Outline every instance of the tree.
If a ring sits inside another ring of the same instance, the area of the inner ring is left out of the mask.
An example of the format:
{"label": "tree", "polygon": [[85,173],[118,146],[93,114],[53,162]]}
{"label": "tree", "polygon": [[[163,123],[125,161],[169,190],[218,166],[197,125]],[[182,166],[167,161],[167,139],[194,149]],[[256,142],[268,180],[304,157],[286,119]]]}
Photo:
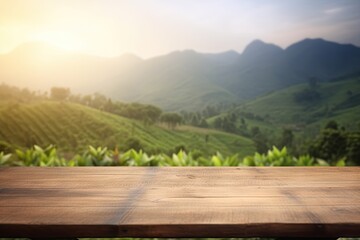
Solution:
{"label": "tree", "polygon": [[206,134],[205,137],[205,143],[208,143],[209,141],[210,135]]}
{"label": "tree", "polygon": [[107,102],[107,98],[103,95],[99,93],[94,93],[93,95],[92,104],[91,106],[97,109],[102,110],[103,110],[103,109]]}
{"label": "tree", "polygon": [[62,101],[67,100],[69,97],[71,93],[70,89],[68,88],[56,87],[52,87],[51,90],[51,98],[55,100]]}
{"label": "tree", "polygon": [[83,95],[81,102],[85,105],[90,106],[92,105],[92,101],[93,101],[92,95],[85,95],[84,97]]}
{"label": "tree", "polygon": [[329,129],[338,130],[339,126],[338,128],[338,123],[336,121],[332,120],[330,121],[326,124],[325,129]]}
{"label": "tree", "polygon": [[199,120],[197,115],[195,114],[194,114],[191,120],[191,125],[196,126],[200,125],[199,124]]}
{"label": "tree", "polygon": [[241,120],[241,125],[246,125],[246,122],[244,118],[243,117],[239,120]]}
{"label": "tree", "polygon": [[113,113],[115,105],[114,107],[114,105],[111,99],[109,98],[106,103],[104,107],[104,110],[107,112]]}
{"label": "tree", "polygon": [[122,116],[143,121],[144,125],[153,124],[158,121],[162,111],[161,109],[152,105],[146,105],[138,103],[124,104],[120,104],[118,103],[116,108],[115,113]]}
{"label": "tree", "polygon": [[360,165],[360,133],[358,132],[354,133],[350,133],[348,134],[347,143],[347,150],[346,148],[347,154],[347,159],[352,161],[358,165]]}
{"label": "tree", "polygon": [[219,117],[215,119],[214,123],[214,127],[217,129],[222,129],[223,123],[223,119]]}
{"label": "tree", "polygon": [[312,103],[316,102],[321,99],[321,96],[319,92],[315,89],[309,88],[307,88],[300,91],[296,92],[295,92],[293,96],[295,101],[299,103]]}
{"label": "tree", "polygon": [[214,106],[212,106],[208,105],[203,111],[203,116],[206,117],[211,117],[217,115],[217,112]]}
{"label": "tree", "polygon": [[244,119],[242,116],[240,120],[241,124],[239,127],[242,133],[242,134],[247,135],[248,129],[247,130],[248,126],[245,119]]}
{"label": "tree", "polygon": [[160,118],[160,121],[167,124],[169,128],[174,129],[177,125],[181,124],[182,120],[182,118],[179,114],[175,113],[163,113]]}
{"label": "tree", "polygon": [[309,148],[309,151],[312,156],[318,157],[328,161],[336,161],[345,156],[346,156],[347,142],[347,137],[345,132],[334,129],[328,128],[329,129],[324,129],[318,137]]}
{"label": "tree", "polygon": [[152,105],[147,105],[142,108],[143,115],[143,119],[142,119],[146,125],[149,124],[153,124],[157,122],[162,113],[162,110],[159,108]]}
{"label": "tree", "polygon": [[257,126],[253,126],[252,128],[251,126],[250,133],[251,131],[251,136],[254,137],[259,134],[261,134],[260,128]]}
{"label": "tree", "polygon": [[269,148],[268,144],[268,140],[266,136],[264,134],[260,133],[256,135],[251,139],[254,141],[254,142],[256,149],[257,152],[262,153],[266,153]]}
{"label": "tree", "polygon": [[131,137],[127,139],[124,146],[125,151],[132,149],[136,150],[137,151],[141,150],[142,148],[143,150],[143,146],[140,140],[134,137]]}
{"label": "tree", "polygon": [[288,147],[292,147],[294,137],[293,133],[291,129],[284,129],[282,133],[282,136],[280,140],[280,146],[282,147],[286,146]]}
{"label": "tree", "polygon": [[235,124],[228,118],[230,117],[225,117],[223,120],[223,126],[222,126],[224,131],[234,133],[237,131]]}
{"label": "tree", "polygon": [[199,127],[204,128],[208,128],[209,126],[206,120],[206,119],[203,118],[200,123],[199,126]]}

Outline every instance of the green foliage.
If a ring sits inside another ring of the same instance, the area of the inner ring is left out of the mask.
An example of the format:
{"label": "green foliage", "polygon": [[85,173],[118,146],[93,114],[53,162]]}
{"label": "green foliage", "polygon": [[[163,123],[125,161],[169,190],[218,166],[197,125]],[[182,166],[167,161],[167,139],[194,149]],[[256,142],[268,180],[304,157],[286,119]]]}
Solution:
{"label": "green foliage", "polygon": [[[316,159],[308,155],[304,155],[297,157],[295,157],[289,154],[286,147],[279,149],[273,146],[272,150],[268,150],[267,154],[261,154],[257,153],[253,156],[249,156],[244,158],[241,165],[246,166],[330,166],[327,162],[321,159]],[[340,166],[345,164],[345,159],[341,159],[334,165]]]}
{"label": "green foliage", "polygon": [[175,145],[174,152],[175,153],[177,153],[181,151],[186,151],[187,150],[185,145],[181,144],[176,146]]}
{"label": "green foliage", "polygon": [[68,99],[71,93],[69,88],[56,87],[52,87],[51,90],[51,98],[55,100],[63,101]]}
{"label": "green foliage", "polygon": [[224,157],[218,152],[217,151],[216,155],[212,156],[211,161],[212,165],[215,166],[239,166],[241,162],[240,161],[238,157],[238,155],[234,155],[226,157]]}
{"label": "green foliage", "polygon": [[327,129],[329,129],[338,130],[339,126],[338,128],[338,123],[336,121],[332,120],[330,121],[326,124],[324,128]]}
{"label": "green foliage", "polygon": [[22,89],[2,83],[0,85],[0,100],[11,101],[12,103],[12,107],[15,107],[17,101],[28,102],[30,102],[34,100],[40,100],[45,99],[47,98],[46,93],[42,93],[39,91],[36,92],[28,90],[27,88]]}
{"label": "green foliage", "polygon": [[12,154],[6,154],[2,152],[0,152],[0,166],[5,165],[9,165],[10,163],[10,159]]}
{"label": "green foliage", "polygon": [[[138,151],[132,149],[120,154],[117,149],[113,151],[106,148],[100,147],[95,148],[90,146],[81,154],[75,155],[72,159],[66,160],[57,153],[55,146],[51,145],[44,149],[36,145],[32,148],[24,150],[17,150],[15,155],[0,153],[0,166],[213,166],[217,167],[224,166],[330,166],[327,162],[323,160],[314,158],[308,155],[296,157],[290,155],[285,147],[281,149],[274,147],[265,154],[256,153],[252,156],[248,156],[242,159],[236,154],[224,157],[221,153],[217,153],[208,158],[203,157],[198,154],[190,152],[188,153],[181,150],[177,154],[167,155],[162,153],[158,154],[149,155],[142,150]],[[337,166],[345,166],[346,160],[347,159],[343,158],[333,164]]]}
{"label": "green foliage", "polygon": [[137,151],[138,151],[144,148],[141,142],[138,138],[132,137],[131,137],[127,139],[124,145],[124,149],[127,150],[133,149]]}
{"label": "green foliage", "polygon": [[[315,165],[316,161],[320,166],[321,160],[315,160],[314,158],[309,155],[302,155],[304,156],[300,156],[297,161],[297,165],[300,166],[311,166]],[[329,164],[324,164],[327,165]]]}
{"label": "green foliage", "polygon": [[326,159],[330,161],[335,162],[339,159],[346,159],[354,164],[360,164],[360,132],[348,132],[343,129],[338,130],[338,124],[334,121],[330,121],[326,126],[321,132],[319,136],[313,141],[309,148],[309,151],[311,155],[321,158]]}
{"label": "green foliage", "polygon": [[133,103],[127,104],[118,102],[112,107],[114,108],[113,113],[126,117],[142,121],[146,125],[150,125],[156,123],[159,119],[160,115],[162,114],[162,110],[159,108],[152,105],[146,105],[138,103]]}
{"label": "green foliage", "polygon": [[182,122],[182,118],[179,114],[175,113],[163,113],[160,118],[160,121],[167,124],[169,128],[174,129],[176,126],[181,124]]}
{"label": "green foliage", "polygon": [[199,162],[193,159],[191,154],[187,154],[187,153],[181,150],[176,154],[173,154],[172,157],[164,156],[164,164],[159,165],[161,166],[199,166]]}
{"label": "green foliage", "polygon": [[346,164],[346,158],[344,158],[346,157],[342,158],[336,162],[336,166],[339,167],[345,166]]}
{"label": "green foliage", "polygon": [[4,141],[0,141],[0,152],[12,152],[13,148],[14,147],[10,146],[12,145]]}
{"label": "green foliage", "polygon": [[294,137],[294,135],[291,129],[284,129],[282,133],[282,135],[280,141],[280,146],[286,146],[291,147],[293,143]]}
{"label": "green foliage", "polygon": [[[235,124],[236,118],[234,119],[228,115],[224,117],[222,117],[216,118],[215,123],[214,121],[214,126],[215,128],[223,130],[227,132],[239,132]],[[245,123],[243,123],[243,126],[245,126]]]}
{"label": "green foliage", "polygon": [[348,133],[347,136],[346,158],[352,161],[357,165],[360,165],[360,132],[356,132],[358,133]]}
{"label": "green foliage", "polygon": [[78,166],[109,166],[113,165],[113,160],[111,157],[112,153],[105,147],[106,148],[100,148],[102,147],[95,148],[91,146],[89,146],[87,150],[80,156],[80,155],[75,156],[75,159],[72,161]]}
{"label": "green foliage", "polygon": [[157,155],[153,156],[149,156],[141,150],[138,152],[132,149],[119,156],[119,160],[118,164],[122,165],[123,166],[157,166],[161,158],[161,156]]}
{"label": "green foliage", "polygon": [[248,166],[296,166],[296,162],[295,158],[289,155],[287,151],[286,147],[285,147],[280,150],[278,148],[274,147],[273,148],[273,149],[268,151],[267,154],[261,154],[257,153],[252,157],[247,157],[246,164],[251,164]]}
{"label": "green foliage", "polygon": [[321,97],[318,91],[314,89],[307,88],[305,89],[295,93],[294,96],[294,100],[299,103],[305,103],[309,104],[311,103],[315,103],[321,99]]}
{"label": "green foliage", "polygon": [[27,166],[66,166],[68,165],[65,159],[59,157],[56,150],[55,146],[51,145],[44,149],[36,145],[34,147],[23,151],[18,149],[16,151],[17,161],[15,161],[10,165]]}

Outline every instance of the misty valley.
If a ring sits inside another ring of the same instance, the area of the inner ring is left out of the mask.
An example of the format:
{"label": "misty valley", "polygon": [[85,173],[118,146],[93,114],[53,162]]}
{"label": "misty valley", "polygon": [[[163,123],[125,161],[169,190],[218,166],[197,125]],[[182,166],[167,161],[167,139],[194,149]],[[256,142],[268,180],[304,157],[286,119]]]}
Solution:
{"label": "misty valley", "polygon": [[[204,54],[189,50],[143,60],[135,56],[125,55],[118,58],[101,58],[84,55],[73,55],[42,43],[29,43],[19,47],[9,54],[0,56],[0,76],[3,82],[0,86],[0,138],[1,164],[6,165],[142,165],[165,165],[242,166],[341,165],[359,165],[360,154],[360,48],[319,39],[306,39],[292,45],[285,49],[256,40],[249,44],[241,54],[232,51],[216,54]],[[15,61],[21,71],[15,71],[10,67]],[[36,61],[42,58],[47,60],[40,64]]]}

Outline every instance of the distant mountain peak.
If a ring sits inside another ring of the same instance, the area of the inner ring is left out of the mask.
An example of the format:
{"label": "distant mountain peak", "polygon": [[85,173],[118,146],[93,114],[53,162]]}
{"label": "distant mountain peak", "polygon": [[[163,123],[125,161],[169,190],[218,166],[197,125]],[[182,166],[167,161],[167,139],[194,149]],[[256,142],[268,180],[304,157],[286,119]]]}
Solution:
{"label": "distant mountain peak", "polygon": [[190,49],[186,49],[184,50],[179,50],[175,51],[163,56],[170,56],[176,58],[182,59],[186,59],[196,57],[202,56],[199,53],[194,50]]}
{"label": "distant mountain peak", "polygon": [[123,53],[123,54],[119,56],[119,58],[124,59],[126,59],[136,61],[142,61],[143,59],[136,55],[132,53]]}
{"label": "distant mountain peak", "polygon": [[[328,44],[332,44],[335,42],[332,42],[325,40],[321,38],[306,38],[304,39],[299,41],[293,44],[292,43],[292,47],[294,45],[311,45]],[[337,42],[336,44],[338,44]]]}
{"label": "distant mountain peak", "polygon": [[302,40],[293,44],[286,48],[287,53],[288,52],[297,51],[314,51],[314,50],[318,51],[322,49],[326,49],[327,50],[331,49],[335,49],[339,47],[344,47],[349,48],[349,47],[355,50],[356,51],[358,51],[358,47],[355,46],[351,44],[341,44],[336,42],[330,41],[320,38],[306,38]]}
{"label": "distant mountain peak", "polygon": [[192,49],[184,49],[184,50],[180,52],[185,53],[191,54],[198,53],[194,50]]}
{"label": "distant mountain peak", "polygon": [[298,42],[329,42],[327,41],[322,38],[306,38],[301,41]]}
{"label": "distant mountain peak", "polygon": [[264,45],[268,44],[263,41],[259,39],[256,39],[254,40],[248,44],[248,46],[255,45],[255,46],[258,45]]}
{"label": "distant mountain peak", "polygon": [[277,54],[282,52],[284,50],[283,49],[276,45],[263,42],[262,40],[256,39],[249,44],[247,45],[242,54],[242,56],[249,57],[256,57],[264,55],[273,54]]}

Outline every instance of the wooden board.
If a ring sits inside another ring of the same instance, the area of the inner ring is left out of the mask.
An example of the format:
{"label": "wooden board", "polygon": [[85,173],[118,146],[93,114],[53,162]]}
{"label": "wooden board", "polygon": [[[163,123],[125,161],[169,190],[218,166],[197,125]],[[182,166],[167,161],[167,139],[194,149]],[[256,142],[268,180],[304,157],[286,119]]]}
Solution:
{"label": "wooden board", "polygon": [[360,167],[265,167],[261,168],[251,167],[242,168],[228,167],[171,167],[167,168],[149,167],[88,167],[66,168],[0,168],[0,237],[191,237],[356,237],[360,237]]}

